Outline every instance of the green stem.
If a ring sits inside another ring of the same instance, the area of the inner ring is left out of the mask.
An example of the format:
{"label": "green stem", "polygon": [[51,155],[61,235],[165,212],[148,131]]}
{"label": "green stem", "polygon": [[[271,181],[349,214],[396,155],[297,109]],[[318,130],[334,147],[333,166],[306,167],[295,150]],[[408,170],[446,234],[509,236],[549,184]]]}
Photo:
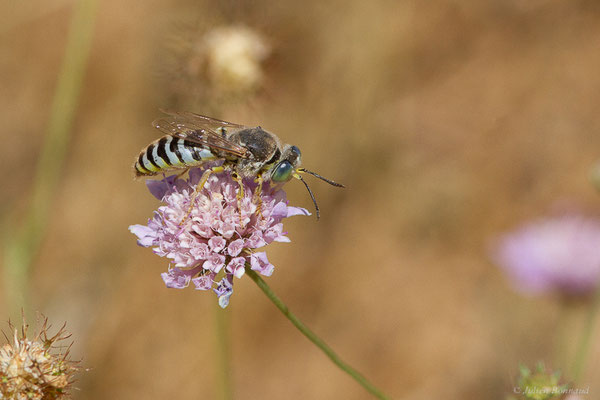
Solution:
{"label": "green stem", "polygon": [[573,378],[575,383],[579,382],[585,367],[585,366],[589,353],[592,335],[596,323],[598,312],[600,308],[600,290],[597,290],[595,294],[586,317],[585,323],[576,352],[573,367]]}
{"label": "green stem", "polygon": [[27,314],[28,307],[25,303],[28,299],[27,290],[30,267],[42,241],[54,192],[58,182],[77,105],[91,44],[96,4],[96,0],[81,0],[75,4],[73,12],[63,60],[52,103],[50,117],[33,184],[30,203],[23,226],[15,233],[11,233],[12,240],[9,241],[5,254],[6,292],[8,303],[14,312],[24,308]]}
{"label": "green stem", "polygon": [[304,335],[319,348],[341,369],[349,375],[370,393],[379,399],[389,399],[380,390],[371,383],[362,375],[348,364],[341,360],[339,356],[321,339],[313,332],[301,322],[275,294],[261,277],[255,272],[246,266],[246,273],[258,286],[265,294],[294,326]]}
{"label": "green stem", "polygon": [[229,400],[233,399],[231,379],[230,350],[229,351],[230,339],[230,335],[229,316],[228,312],[215,303],[216,325],[215,324],[218,356],[218,385],[221,389],[221,400]]}
{"label": "green stem", "polygon": [[572,322],[570,317],[572,316],[570,303],[566,301],[560,303],[559,314],[557,320],[557,324],[555,346],[555,354],[554,365],[560,366],[563,371],[566,370],[569,363],[571,351],[571,346],[569,346],[572,330]]}

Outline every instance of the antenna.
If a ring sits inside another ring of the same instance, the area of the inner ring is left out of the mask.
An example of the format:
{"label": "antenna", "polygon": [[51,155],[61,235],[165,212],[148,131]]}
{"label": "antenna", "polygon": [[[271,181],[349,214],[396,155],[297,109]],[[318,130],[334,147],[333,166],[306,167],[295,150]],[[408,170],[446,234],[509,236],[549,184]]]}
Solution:
{"label": "antenna", "polygon": [[320,213],[318,205],[315,196],[306,182],[299,174],[294,174],[293,176],[301,181],[305,186],[308,191],[313,202],[316,210],[316,215],[318,221],[320,218]]}
{"label": "antenna", "polygon": [[345,186],[332,180],[326,178],[314,172],[308,170],[304,168],[298,168],[297,171],[303,173],[301,172],[305,172],[314,176],[330,184],[331,185],[344,188]]}

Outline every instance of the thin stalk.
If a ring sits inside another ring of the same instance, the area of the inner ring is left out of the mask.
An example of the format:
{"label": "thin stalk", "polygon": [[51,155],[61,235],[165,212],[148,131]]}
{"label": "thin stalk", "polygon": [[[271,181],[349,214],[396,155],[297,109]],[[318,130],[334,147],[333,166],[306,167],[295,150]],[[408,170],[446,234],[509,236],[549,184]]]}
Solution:
{"label": "thin stalk", "polygon": [[594,295],[592,303],[589,308],[579,343],[576,352],[573,365],[573,378],[575,383],[579,382],[585,367],[586,362],[589,354],[592,335],[595,327],[598,313],[600,309],[600,290],[597,290]]}
{"label": "thin stalk", "polygon": [[226,309],[222,309],[219,305],[215,303],[215,316],[216,314],[215,326],[217,346],[218,356],[217,354],[218,364],[218,383],[217,387],[220,388],[220,398],[223,400],[229,400],[233,399],[233,394],[232,390],[231,377],[230,348],[230,331],[229,314]]}
{"label": "thin stalk", "polygon": [[246,273],[258,286],[265,294],[293,325],[304,335],[328,356],[335,365],[345,372],[374,396],[379,399],[385,400],[389,398],[379,389],[371,383],[361,374],[345,362],[341,360],[339,356],[321,339],[298,319],[288,308],[259,275],[248,267],[246,267]]}
{"label": "thin stalk", "polygon": [[557,320],[557,325],[555,343],[555,354],[554,365],[561,366],[562,370],[566,371],[569,364],[572,347],[570,345],[569,347],[573,323],[571,320],[572,314],[572,308],[570,302],[566,301],[562,301],[559,305],[559,314]]}
{"label": "thin stalk", "polygon": [[74,6],[64,56],[51,106],[50,117],[45,135],[45,142],[41,151],[32,188],[31,199],[23,225],[17,232],[11,234],[5,254],[6,294],[9,305],[15,314],[22,308],[28,313],[28,286],[30,267],[43,239],[53,196],[58,182],[77,105],[91,44],[96,5],[96,0],[80,0]]}

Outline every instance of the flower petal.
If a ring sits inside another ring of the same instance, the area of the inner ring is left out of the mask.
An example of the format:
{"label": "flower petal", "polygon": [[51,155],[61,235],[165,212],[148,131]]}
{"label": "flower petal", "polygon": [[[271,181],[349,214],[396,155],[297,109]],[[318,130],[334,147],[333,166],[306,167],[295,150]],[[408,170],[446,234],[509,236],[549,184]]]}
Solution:
{"label": "flower petal", "polygon": [[197,290],[207,290],[211,289],[214,282],[214,277],[217,275],[213,273],[208,273],[210,274],[203,275],[192,279],[193,284],[194,283],[196,291]]}
{"label": "flower petal", "polygon": [[265,276],[270,276],[274,270],[274,266],[268,261],[267,257],[266,252],[260,252],[251,254],[251,269],[256,271]]}
{"label": "flower petal", "polygon": [[227,266],[226,271],[231,274],[233,274],[236,278],[240,278],[244,275],[245,271],[245,266],[246,258],[244,257],[236,257],[231,260]]}
{"label": "flower petal", "polygon": [[188,286],[190,282],[191,278],[190,271],[183,270],[176,267],[171,269],[168,272],[160,274],[167,287],[170,288],[182,289]]}
{"label": "flower petal", "polygon": [[213,289],[215,293],[218,297],[218,303],[221,308],[225,308],[229,305],[229,300],[233,292],[233,282],[230,276],[226,276],[219,282],[217,288]]}
{"label": "flower petal", "polygon": [[239,255],[243,249],[244,247],[244,240],[242,239],[236,239],[229,244],[227,248],[227,252],[231,257],[235,257]]}
{"label": "flower petal", "polygon": [[166,194],[172,191],[176,186],[176,181],[177,175],[171,175],[161,180],[157,180],[151,179],[146,180],[146,185],[151,194],[159,200],[163,200]]}
{"label": "flower petal", "polygon": [[303,208],[299,207],[288,206],[287,209],[287,213],[286,217],[290,217],[298,215],[310,216],[311,214],[309,211]]}
{"label": "flower petal", "polygon": [[219,252],[224,249],[227,243],[225,239],[223,237],[219,236],[215,236],[210,239],[209,238],[208,244],[212,252]]}
{"label": "flower petal", "polygon": [[253,249],[262,247],[266,245],[268,243],[264,240],[262,232],[257,230],[252,233],[249,238],[246,239],[245,243],[245,247],[251,248]]}
{"label": "flower petal", "polygon": [[147,226],[136,224],[138,225],[133,225],[129,226],[129,231],[138,237],[138,242],[137,240],[138,245],[145,247],[149,247],[153,246],[156,239],[156,231],[153,229]]}
{"label": "flower petal", "polygon": [[288,208],[289,208],[285,202],[279,202],[277,203],[276,203],[271,212],[271,216],[274,218],[285,218],[289,216],[288,213]]}
{"label": "flower petal", "polygon": [[204,270],[209,270],[215,273],[218,273],[224,265],[225,261],[225,256],[220,254],[213,253],[211,254],[210,254],[208,259],[204,262],[202,266]]}

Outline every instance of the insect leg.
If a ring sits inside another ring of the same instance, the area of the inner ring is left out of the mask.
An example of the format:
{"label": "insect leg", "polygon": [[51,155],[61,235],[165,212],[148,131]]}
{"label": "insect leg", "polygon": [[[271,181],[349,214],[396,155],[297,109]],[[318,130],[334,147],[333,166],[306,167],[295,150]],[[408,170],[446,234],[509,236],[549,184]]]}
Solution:
{"label": "insect leg", "polygon": [[253,204],[257,204],[257,208],[256,212],[259,218],[262,218],[262,200],[261,196],[263,183],[264,179],[262,174],[259,174],[255,180],[256,183],[257,181],[257,186],[254,192],[253,197]]}
{"label": "insect leg", "polygon": [[245,193],[244,192],[243,180],[242,179],[237,172],[233,171],[231,175],[233,179],[237,182],[239,186],[239,190],[237,194],[238,201],[242,201],[240,200],[243,199]]}
{"label": "insect leg", "polygon": [[181,173],[177,174],[174,180],[175,181],[185,174],[185,173],[189,171],[189,168],[185,168]]}
{"label": "insect leg", "polygon": [[241,202],[244,197],[244,190],[243,181],[241,177],[234,171],[232,173],[232,178],[238,183],[239,187],[239,189],[236,198],[237,196],[237,202],[238,210],[240,218],[240,225],[243,225],[242,213],[241,212],[242,207],[241,206]]}
{"label": "insect leg", "polygon": [[[183,175],[189,171],[189,168],[184,168],[183,171],[176,175],[172,182],[173,184],[173,189],[174,187],[175,189],[177,180],[179,180]],[[163,179],[166,179],[166,177],[164,173],[163,174]]]}
{"label": "insect leg", "polygon": [[200,192],[211,174],[221,172],[224,170],[224,166],[217,166],[206,170],[203,174],[191,197],[190,205],[185,215],[179,224],[182,225],[188,218],[191,213],[197,197]]}

